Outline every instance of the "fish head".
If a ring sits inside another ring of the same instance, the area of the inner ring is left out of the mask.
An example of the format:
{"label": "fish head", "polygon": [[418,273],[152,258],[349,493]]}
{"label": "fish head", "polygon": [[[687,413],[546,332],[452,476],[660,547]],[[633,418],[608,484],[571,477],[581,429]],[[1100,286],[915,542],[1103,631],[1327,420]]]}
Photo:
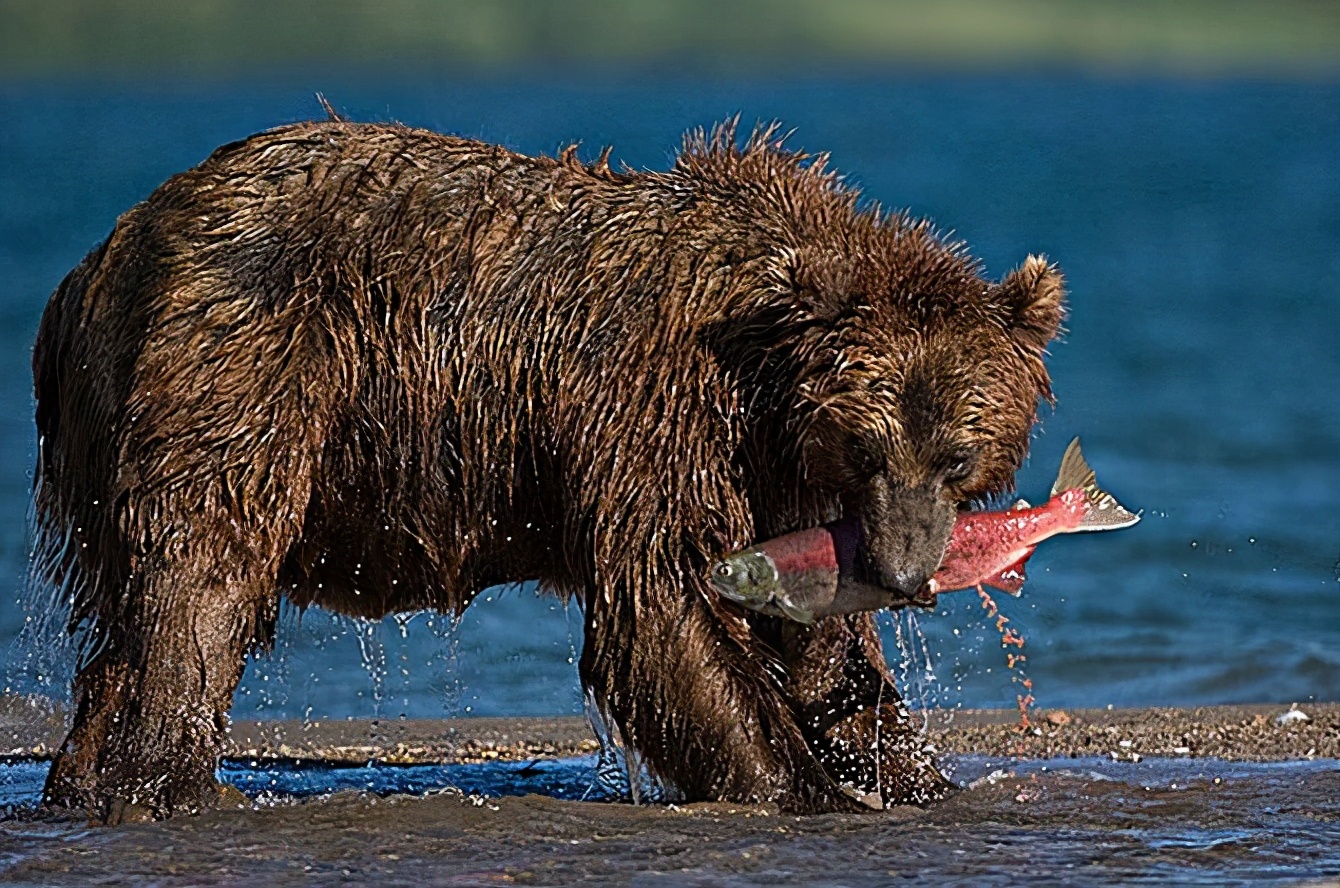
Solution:
{"label": "fish head", "polygon": [[778,569],[770,556],[756,547],[732,554],[714,564],[711,570],[710,580],[714,589],[725,598],[750,608],[757,609],[767,605],[782,591]]}

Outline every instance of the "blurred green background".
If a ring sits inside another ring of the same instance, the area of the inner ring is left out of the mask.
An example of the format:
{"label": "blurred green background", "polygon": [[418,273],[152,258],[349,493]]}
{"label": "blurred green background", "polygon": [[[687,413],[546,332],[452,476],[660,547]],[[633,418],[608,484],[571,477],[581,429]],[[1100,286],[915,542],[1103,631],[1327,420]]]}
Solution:
{"label": "blurred green background", "polygon": [[1209,75],[1324,76],[1340,68],[1340,4],[1332,0],[1193,0],[1108,3],[1095,0],[524,0],[47,0],[0,0],[0,77],[152,77],[170,73],[195,77],[233,79],[252,70],[366,65],[488,70],[541,65],[589,65],[774,74],[857,65],[993,69],[1062,67],[1142,73]]}

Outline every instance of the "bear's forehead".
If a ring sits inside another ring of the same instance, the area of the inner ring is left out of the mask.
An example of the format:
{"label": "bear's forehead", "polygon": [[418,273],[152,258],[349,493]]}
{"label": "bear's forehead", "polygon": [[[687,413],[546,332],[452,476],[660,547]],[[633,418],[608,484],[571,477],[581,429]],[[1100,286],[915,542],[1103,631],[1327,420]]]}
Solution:
{"label": "bear's forehead", "polygon": [[967,307],[980,304],[990,286],[981,275],[981,265],[959,245],[942,243],[926,232],[918,230],[910,234],[902,232],[885,232],[867,249],[848,252],[847,283],[854,293],[876,308],[914,314],[926,313],[951,315]]}
{"label": "bear's forehead", "polygon": [[885,430],[889,436],[903,436],[913,427],[927,432],[946,427],[958,427],[975,422],[987,410],[1029,409],[1032,400],[1015,397],[1028,385],[1027,371],[1005,333],[998,329],[970,337],[948,328],[937,331],[883,337],[883,342],[865,342],[842,355],[835,365],[840,368],[827,391],[848,393],[831,404],[852,411],[856,424]]}
{"label": "bear's forehead", "polygon": [[937,389],[953,388],[969,384],[986,373],[1005,369],[1016,349],[1004,327],[984,312],[962,312],[949,316],[939,316],[930,321],[904,317],[897,323],[882,323],[875,318],[841,332],[839,346],[840,365],[886,377],[899,386],[930,386]]}
{"label": "bear's forehead", "polygon": [[790,255],[794,256],[793,277],[802,288],[820,294],[825,303],[839,306],[848,313],[874,315],[894,324],[901,320],[926,323],[982,308],[988,302],[992,285],[982,276],[982,266],[961,243],[942,241],[928,225],[920,223],[894,223],[859,227],[857,231],[822,231],[811,241],[801,243]]}

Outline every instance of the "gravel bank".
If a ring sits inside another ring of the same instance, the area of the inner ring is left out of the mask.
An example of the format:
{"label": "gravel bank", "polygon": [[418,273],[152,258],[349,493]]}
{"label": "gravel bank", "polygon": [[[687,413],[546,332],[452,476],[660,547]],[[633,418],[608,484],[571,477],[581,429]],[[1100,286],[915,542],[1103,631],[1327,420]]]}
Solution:
{"label": "gravel bank", "polygon": [[[1013,710],[932,711],[926,728],[932,742],[943,753],[1042,758],[1101,755],[1135,762],[1144,757],[1211,757],[1237,761],[1274,761],[1340,757],[1340,703],[1300,704],[1296,709],[1287,704],[1103,710],[1042,710],[1031,713],[1031,727],[1024,729]],[[427,720],[271,721],[234,723],[225,755],[237,758],[321,760],[340,763],[378,761],[398,764],[529,760],[584,755],[597,750],[595,737],[584,719],[576,717],[551,718],[474,718]],[[0,756],[47,759],[60,742],[66,726],[65,712],[48,701],[11,697],[0,698]]]}

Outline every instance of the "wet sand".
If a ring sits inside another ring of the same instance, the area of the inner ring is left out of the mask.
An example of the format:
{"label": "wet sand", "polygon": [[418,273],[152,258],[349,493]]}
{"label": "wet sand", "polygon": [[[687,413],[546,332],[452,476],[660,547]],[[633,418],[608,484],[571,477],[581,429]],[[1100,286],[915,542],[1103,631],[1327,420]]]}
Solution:
{"label": "wet sand", "polygon": [[[1024,729],[1017,712],[1010,710],[976,710],[929,713],[927,729],[932,742],[943,753],[1042,758],[1105,755],[1134,760],[1150,756],[1207,756],[1236,761],[1276,761],[1313,758],[1340,758],[1340,703],[1301,707],[1308,720],[1275,721],[1291,708],[1287,705],[1213,707],[1194,709],[1055,710],[1030,713],[1030,728]],[[527,760],[588,754],[599,749],[593,733],[583,718],[478,719],[317,722],[244,722],[233,727],[228,755],[239,758],[284,758],[347,762],[381,761],[398,764]]]}
{"label": "wet sand", "polygon": [[[1289,705],[1034,713],[1034,730],[1021,731],[1013,711],[933,713],[929,732],[966,788],[942,804],[870,814],[795,818],[766,808],[716,804],[655,806],[565,801],[534,795],[497,799],[447,790],[420,796],[345,792],[301,801],[284,800],[153,824],[91,829],[79,822],[22,816],[0,825],[0,881],[33,884],[271,884],[492,885],[501,884],[876,885],[907,877],[978,885],[1028,881],[1102,884],[1125,880],[1213,884],[1250,880],[1294,884],[1340,876],[1340,704],[1303,705],[1307,718],[1278,721]],[[518,761],[591,752],[596,743],[583,719],[560,719],[235,724],[230,756],[352,762]],[[28,757],[57,743],[61,715],[21,705],[0,710],[0,728],[12,755]]]}

